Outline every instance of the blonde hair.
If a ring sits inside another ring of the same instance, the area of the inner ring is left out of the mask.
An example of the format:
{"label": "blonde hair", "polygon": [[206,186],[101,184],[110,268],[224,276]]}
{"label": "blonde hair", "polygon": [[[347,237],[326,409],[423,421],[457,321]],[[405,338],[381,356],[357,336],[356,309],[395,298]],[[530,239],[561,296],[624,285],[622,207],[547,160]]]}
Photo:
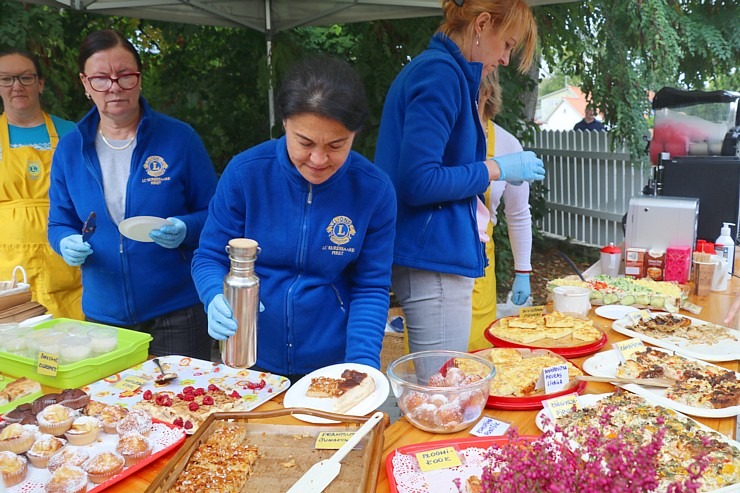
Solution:
{"label": "blonde hair", "polygon": [[502,35],[510,31],[521,33],[521,39],[519,39],[513,52],[521,54],[518,70],[522,73],[526,73],[533,62],[537,41],[537,27],[531,9],[525,0],[464,0],[461,7],[455,0],[442,0],[443,20],[438,31],[448,36],[454,33],[462,34],[469,25],[482,13],[489,13]]}
{"label": "blonde hair", "polygon": [[482,79],[479,94],[483,95],[487,94],[486,98],[478,102],[481,107],[481,115],[484,120],[492,120],[500,111],[502,104],[502,92],[498,74],[498,70],[493,70],[490,74]]}

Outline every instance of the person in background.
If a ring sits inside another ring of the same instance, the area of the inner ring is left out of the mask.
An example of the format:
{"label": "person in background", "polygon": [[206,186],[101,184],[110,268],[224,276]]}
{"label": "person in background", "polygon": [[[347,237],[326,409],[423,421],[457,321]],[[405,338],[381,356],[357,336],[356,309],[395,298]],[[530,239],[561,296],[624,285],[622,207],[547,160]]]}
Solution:
{"label": "person in background", "polygon": [[360,363],[378,368],[390,300],[390,278],[396,214],[396,197],[389,177],[351,147],[368,113],[364,87],[358,73],[346,62],[325,57],[305,58],[291,69],[282,83],[276,102],[286,135],[263,143],[234,157],[222,175],[193,262],[193,276],[203,304],[207,306],[210,336],[223,341],[235,333],[237,324],[223,294],[223,279],[229,270],[229,260],[224,248],[232,238],[248,237],[257,241],[261,249],[254,268],[260,279],[260,299],[265,309],[258,315],[257,368],[295,379],[316,369],[338,363]]}
{"label": "person in background", "polygon": [[54,317],[82,319],[81,301],[82,291],[79,269],[67,266],[51,249],[46,238],[46,227],[49,210],[48,193],[52,160],[59,138],[75,129],[74,123],[42,111],[40,99],[45,83],[38,58],[26,51],[14,49],[0,52],[0,93],[4,111],[0,119],[0,238],[0,279],[9,279],[15,266],[22,266],[26,272],[34,300],[44,306]]}
{"label": "person in background", "polygon": [[601,131],[606,130],[601,121],[595,119],[594,108],[590,105],[585,108],[585,115],[582,120],[575,124],[574,130],[589,131]]}
{"label": "person in background", "polygon": [[[526,181],[516,186],[504,181],[492,181],[485,195],[485,203],[491,214],[486,233],[490,240],[486,244],[486,252],[489,262],[485,269],[485,275],[475,280],[473,295],[473,318],[468,349],[470,351],[490,347],[490,343],[485,339],[484,331],[497,317],[497,298],[493,230],[497,223],[497,210],[503,198],[507,229],[514,261],[515,274],[512,289],[512,302],[516,305],[524,305],[531,293],[530,283],[532,236],[532,222],[529,201],[530,184]],[[482,124],[485,130],[487,146],[486,157],[489,158],[523,151],[522,146],[514,136],[492,121],[501,108],[502,96],[497,69],[483,79],[481,83],[479,109]]]}
{"label": "person in background", "polygon": [[[83,287],[82,307],[87,320],[150,333],[153,338],[148,352],[155,355],[175,354],[209,360],[211,343],[207,331],[207,321],[190,274],[190,264],[217,182],[215,170],[198,134],[187,124],[154,111],[141,95],[141,60],[134,46],[117,31],[103,30],[90,33],[81,44],[78,61],[82,86],[94,106],[78,124],[77,129],[61,140],[54,158],[50,191],[49,241],[56,252],[71,266],[81,266]],[[119,224],[136,216],[156,216],[168,219],[168,224],[154,229],[138,241],[119,234]],[[97,229],[87,242],[80,234],[84,223],[92,211],[97,215]]]}
{"label": "person in background", "polygon": [[405,65],[392,84],[384,105],[375,157],[376,164],[390,175],[399,197],[392,286],[405,315],[410,351],[441,349],[467,351],[472,317],[472,297],[474,278],[483,276],[486,263],[484,244],[489,212],[481,198],[492,180],[515,183],[545,179],[543,162],[531,152],[516,153],[486,160],[485,138],[477,108],[477,97],[481,79],[501,65],[508,65],[512,52],[520,52],[519,70],[526,70],[532,62],[537,34],[531,10],[524,0],[446,0],[442,3],[443,21],[426,50]]}

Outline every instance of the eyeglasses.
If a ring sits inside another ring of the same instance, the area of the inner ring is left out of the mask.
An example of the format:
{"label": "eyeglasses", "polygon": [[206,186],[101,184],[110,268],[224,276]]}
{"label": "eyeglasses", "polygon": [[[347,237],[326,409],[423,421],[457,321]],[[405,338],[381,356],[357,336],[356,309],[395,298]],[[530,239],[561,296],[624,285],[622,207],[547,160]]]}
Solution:
{"label": "eyeglasses", "polygon": [[104,92],[109,90],[115,81],[118,84],[120,88],[126,90],[133,89],[138,84],[140,77],[140,72],[134,72],[132,73],[124,74],[117,78],[106,76],[88,76],[83,74],[90,84],[92,89],[98,92]]}
{"label": "eyeglasses", "polygon": [[11,87],[17,79],[22,86],[30,86],[36,83],[37,79],[37,74],[24,74],[16,76],[10,75],[0,75],[0,86],[5,87]]}

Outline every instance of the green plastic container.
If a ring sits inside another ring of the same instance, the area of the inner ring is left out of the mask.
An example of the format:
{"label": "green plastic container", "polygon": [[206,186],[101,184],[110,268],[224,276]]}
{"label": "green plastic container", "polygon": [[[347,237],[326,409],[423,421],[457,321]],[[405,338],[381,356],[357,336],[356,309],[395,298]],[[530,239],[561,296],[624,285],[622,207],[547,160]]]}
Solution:
{"label": "green plastic container", "polygon": [[[38,374],[36,360],[0,351],[0,371],[9,375],[17,377],[25,376],[47,386],[60,389],[73,388],[78,388],[104,378],[147,360],[149,344],[152,339],[151,335],[135,331],[119,328],[115,328],[118,332],[118,345],[115,351],[69,364],[58,365],[57,376],[51,376]],[[72,322],[91,327],[110,327],[106,325],[82,321],[61,318],[46,321],[34,326],[33,330],[48,328],[60,323]]]}

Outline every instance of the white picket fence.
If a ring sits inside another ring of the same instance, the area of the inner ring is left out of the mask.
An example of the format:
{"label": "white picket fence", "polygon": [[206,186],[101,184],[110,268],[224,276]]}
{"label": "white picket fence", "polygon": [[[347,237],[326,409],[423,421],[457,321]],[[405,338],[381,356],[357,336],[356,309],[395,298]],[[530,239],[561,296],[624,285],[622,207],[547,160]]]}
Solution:
{"label": "white picket fence", "polygon": [[525,148],[533,151],[544,160],[547,173],[544,183],[548,190],[546,195],[547,215],[535,225],[545,234],[561,238],[569,238],[575,242],[593,246],[602,246],[612,242],[618,244],[623,240],[622,217],[627,211],[630,198],[640,194],[649,177],[649,169],[642,169],[639,163],[633,164],[627,149],[621,144],[611,150],[611,135],[607,132],[572,131],[539,131],[532,142],[525,143]]}

